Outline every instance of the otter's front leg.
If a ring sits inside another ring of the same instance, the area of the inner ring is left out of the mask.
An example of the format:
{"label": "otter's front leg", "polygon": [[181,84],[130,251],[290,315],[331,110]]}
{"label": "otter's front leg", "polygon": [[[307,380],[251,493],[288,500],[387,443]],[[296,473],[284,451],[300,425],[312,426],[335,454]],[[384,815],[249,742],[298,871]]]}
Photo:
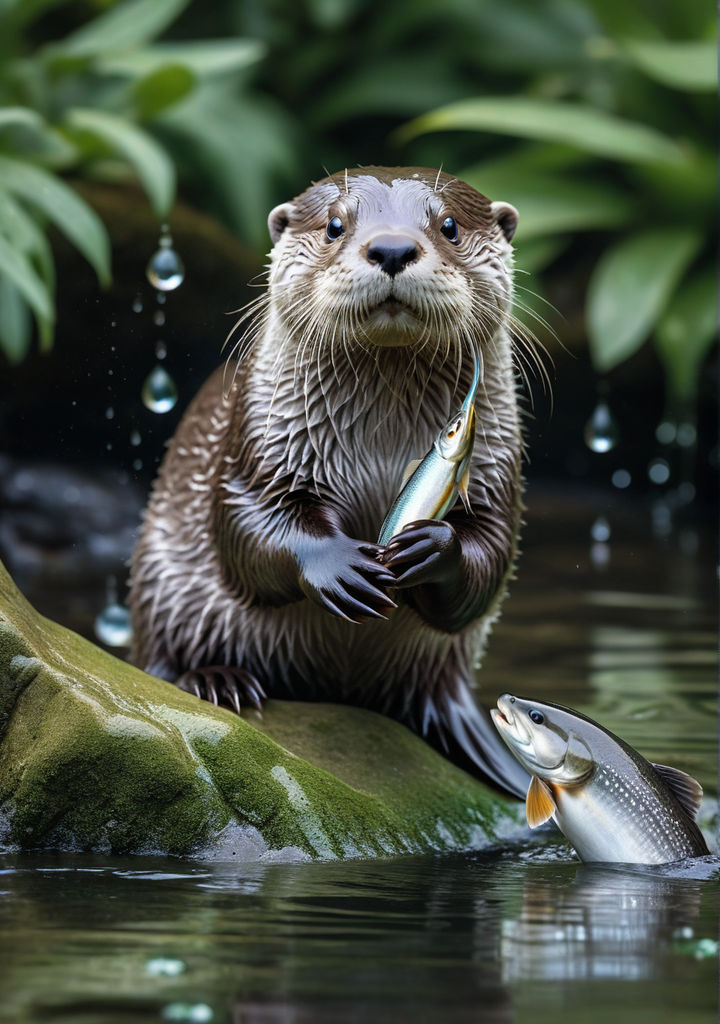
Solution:
{"label": "otter's front leg", "polygon": [[385,619],[397,605],[387,596],[386,587],[395,585],[395,576],[379,563],[378,557],[382,550],[378,545],[349,538],[341,532],[329,536],[315,537],[306,534],[298,543],[295,554],[299,572],[299,584],[304,594],[314,602],[333,614],[352,622],[361,623],[371,618]]}
{"label": "otter's front leg", "polygon": [[485,613],[501,586],[510,568],[513,552],[513,533],[490,515],[470,516],[456,512],[445,521],[421,520],[409,524],[389,542],[382,556],[382,564],[396,575],[395,586],[405,591],[406,600],[429,625],[447,632],[458,632]]}

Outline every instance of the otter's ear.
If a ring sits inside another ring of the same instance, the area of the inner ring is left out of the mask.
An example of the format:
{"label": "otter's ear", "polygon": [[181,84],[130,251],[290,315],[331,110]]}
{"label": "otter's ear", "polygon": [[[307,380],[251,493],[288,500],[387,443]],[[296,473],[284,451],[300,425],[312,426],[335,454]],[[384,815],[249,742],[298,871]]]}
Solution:
{"label": "otter's ear", "polygon": [[511,241],[516,231],[519,218],[518,211],[510,203],[498,201],[491,203],[491,209],[494,219],[502,231],[507,241]]}
{"label": "otter's ear", "polygon": [[270,213],[268,217],[268,226],[271,239],[274,245],[278,241],[289,222],[291,216],[295,209],[294,204],[290,203],[285,203],[275,207]]}

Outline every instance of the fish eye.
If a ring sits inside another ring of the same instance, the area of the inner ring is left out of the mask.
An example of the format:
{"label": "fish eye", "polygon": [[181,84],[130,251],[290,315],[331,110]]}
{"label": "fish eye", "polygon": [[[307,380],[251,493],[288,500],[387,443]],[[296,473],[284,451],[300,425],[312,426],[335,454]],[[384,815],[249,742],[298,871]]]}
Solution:
{"label": "fish eye", "polygon": [[456,431],[453,427],[448,431],[447,435],[448,437],[452,437],[456,435]]}
{"label": "fish eye", "polygon": [[531,709],[528,713],[529,717],[534,724],[540,725],[545,722],[545,716],[539,711],[535,709]]}
{"label": "fish eye", "polygon": [[451,241],[453,242],[457,241],[458,235],[458,228],[457,223],[454,218],[449,216],[443,222],[440,229],[442,234]]}
{"label": "fish eye", "polygon": [[330,219],[327,225],[326,231],[328,239],[332,241],[338,238],[342,234],[344,229],[343,224],[339,217],[335,216]]}

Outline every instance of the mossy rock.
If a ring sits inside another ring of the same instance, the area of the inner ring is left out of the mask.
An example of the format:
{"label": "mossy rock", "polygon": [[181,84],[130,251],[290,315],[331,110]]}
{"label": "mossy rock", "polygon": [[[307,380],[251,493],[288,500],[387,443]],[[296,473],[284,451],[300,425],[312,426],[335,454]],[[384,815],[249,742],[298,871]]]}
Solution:
{"label": "mossy rock", "polygon": [[270,701],[261,715],[253,712],[242,718],[204,702],[121,661],[68,630],[40,616],[22,596],[0,564],[0,840],[24,848],[70,848],[82,850],[249,857],[301,856],[332,858],[480,848],[517,829],[519,806],[500,798],[440,756],[406,728],[373,712],[336,705]]}

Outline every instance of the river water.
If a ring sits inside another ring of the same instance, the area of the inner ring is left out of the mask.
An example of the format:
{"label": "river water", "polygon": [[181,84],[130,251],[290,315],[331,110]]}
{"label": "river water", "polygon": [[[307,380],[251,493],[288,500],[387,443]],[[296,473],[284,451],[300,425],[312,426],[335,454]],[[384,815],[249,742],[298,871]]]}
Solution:
{"label": "river water", "polygon": [[[227,1021],[236,1024],[309,1024],[313,1022],[580,1022],[709,1024],[716,1020],[719,863],[717,856],[655,869],[582,865],[558,834],[549,829],[512,846],[461,855],[338,863],[246,864],[50,853],[0,854],[0,1020],[88,1023],[136,1021]],[[650,510],[616,498],[569,503],[566,496],[531,491],[524,554],[480,677],[487,701],[504,691],[559,701],[589,713],[655,761],[675,765],[698,777],[707,791],[701,817],[713,852],[717,787],[717,685],[713,539],[698,525],[680,525],[667,536],[653,536]],[[590,544],[590,526],[600,511],[612,521],[610,544]]]}

